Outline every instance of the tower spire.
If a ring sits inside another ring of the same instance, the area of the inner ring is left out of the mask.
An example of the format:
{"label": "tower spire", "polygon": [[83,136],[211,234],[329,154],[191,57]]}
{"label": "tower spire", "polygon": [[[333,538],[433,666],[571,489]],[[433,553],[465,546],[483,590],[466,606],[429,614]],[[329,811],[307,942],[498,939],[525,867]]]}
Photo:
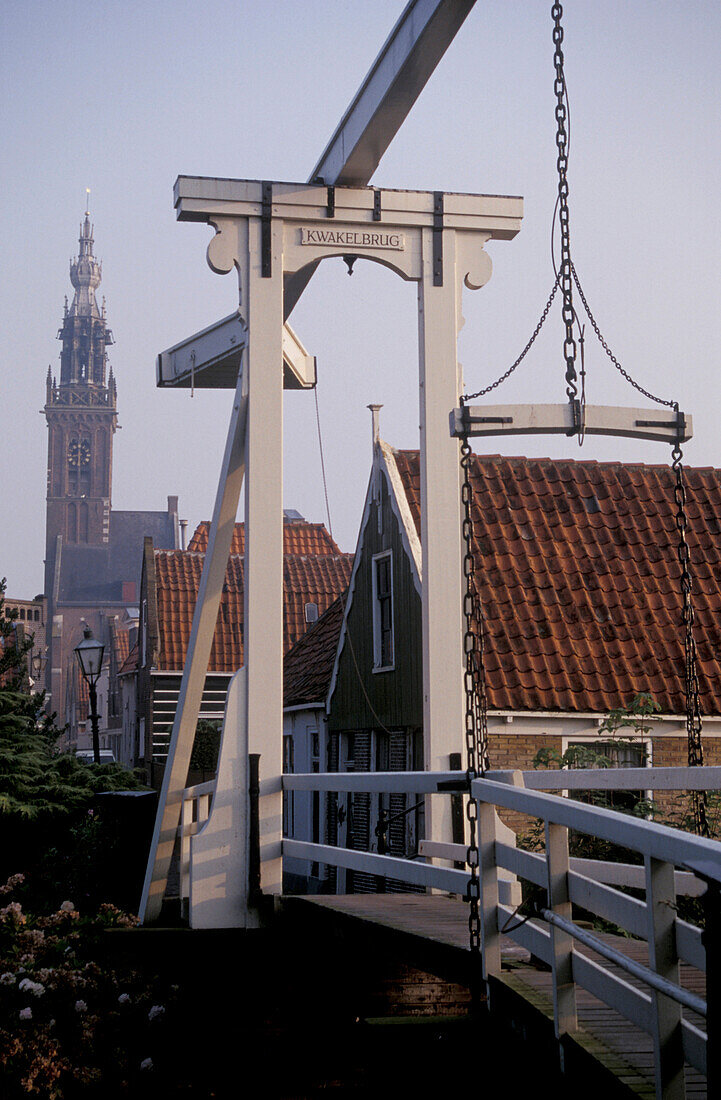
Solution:
{"label": "tower spire", "polygon": [[87,392],[83,400],[107,405],[108,397],[106,380],[107,346],[113,342],[108,326],[104,306],[101,314],[94,292],[101,283],[102,268],[94,253],[93,227],[90,220],[89,205],[90,189],[86,189],[84,219],[81,223],[78,256],[70,262],[70,278],[75,292],[70,306],[66,305],[59,337],[62,341],[60,387],[81,387],[85,390],[93,389],[92,399]]}

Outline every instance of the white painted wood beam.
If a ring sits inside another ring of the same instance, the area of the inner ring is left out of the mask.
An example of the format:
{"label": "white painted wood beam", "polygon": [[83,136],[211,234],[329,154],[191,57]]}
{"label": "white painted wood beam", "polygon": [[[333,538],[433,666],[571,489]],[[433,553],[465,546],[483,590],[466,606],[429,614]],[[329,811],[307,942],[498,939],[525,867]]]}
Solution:
{"label": "white painted wood beam", "polygon": [[[156,385],[160,388],[235,388],[243,350],[247,344],[247,329],[240,313],[236,312],[201,330],[158,355],[156,361]],[[309,354],[290,325],[286,323],[283,328],[284,389],[311,389],[317,380],[315,358]]]}
{"label": "white painted wood beam", "polygon": [[[540,404],[469,406],[454,409],[450,415],[450,432],[453,437],[473,436],[532,435],[557,434],[572,435],[576,433],[570,403],[558,404]],[[584,435],[614,436],[663,442],[673,445],[676,441],[685,442],[692,438],[693,430],[692,417],[683,414],[681,435],[679,440],[677,415],[672,409],[657,409],[586,405],[583,411],[583,431]]]}
{"label": "white painted wood beam", "polygon": [[384,153],[473,6],[476,0],[411,0],[402,13],[310,175],[309,182],[320,179],[326,184],[363,186],[368,184]]}
{"label": "white painted wood beam", "polygon": [[248,398],[243,392],[243,374],[241,370],[238,380],[204,564],[194,615],[176,714],[173,726],[139,910],[140,922],[157,920],[160,914],[179,822],[197,721],[208,667],[245,469],[246,430]]}

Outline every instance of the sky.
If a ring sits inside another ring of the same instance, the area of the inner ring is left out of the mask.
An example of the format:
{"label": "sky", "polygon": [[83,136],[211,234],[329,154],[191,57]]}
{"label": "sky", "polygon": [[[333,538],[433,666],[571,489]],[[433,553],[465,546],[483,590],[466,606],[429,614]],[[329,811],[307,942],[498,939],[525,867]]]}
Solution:
{"label": "sky", "polygon": [[[114,447],[113,508],[163,510],[173,494],[190,529],[211,516],[232,401],[230,391],[156,389],[156,354],[237,309],[237,279],[213,274],[204,259],[211,227],[176,222],[171,194],[178,174],[305,181],[403,8],[404,0],[214,0],[211,10],[191,0],[5,0],[0,13],[2,282],[0,286],[0,410],[0,573],[17,599],[42,592],[47,438],[43,411],[47,365],[57,371],[64,295],[72,295],[68,272],[90,187],[90,207],[114,344],[109,351],[118,386],[119,424]],[[721,6],[714,0],[570,0],[564,7],[564,48],[571,117],[569,180],[572,256],[591,309],[615,357],[648,390],[679,403],[694,419],[694,437],[684,452],[689,465],[721,466],[718,386],[721,214]],[[549,236],[557,186],[551,4],[533,0],[478,1],[380,163],[372,181],[375,186],[524,196],[524,221],[515,240],[488,243],[495,273],[485,288],[465,294],[459,352],[468,391],[487,385],[513,362],[532,333],[553,284]],[[344,551],[355,546],[371,461],[370,403],[382,403],[381,435],[397,448],[418,446],[417,324],[415,287],[375,264],[357,264],[350,280],[341,260],[326,260],[289,318],[318,365],[318,405],[333,533]],[[326,519],[314,394],[287,393],[284,412],[285,504],[317,523]],[[669,461],[666,446],[647,442],[544,437],[476,441],[477,451],[651,464]],[[527,361],[493,398],[505,402],[564,401],[561,310],[554,310]],[[640,404],[587,328],[588,400],[600,404]]]}

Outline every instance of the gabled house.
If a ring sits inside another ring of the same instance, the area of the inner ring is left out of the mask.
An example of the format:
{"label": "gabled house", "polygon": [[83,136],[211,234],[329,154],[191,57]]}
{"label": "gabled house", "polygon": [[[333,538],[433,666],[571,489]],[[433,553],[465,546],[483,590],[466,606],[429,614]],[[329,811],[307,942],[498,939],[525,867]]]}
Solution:
{"label": "gabled house", "polygon": [[[127,729],[123,740],[139,745],[139,765],[144,766],[150,783],[160,783],[172,729],[203,566],[209,526],[202,523],[193,535],[187,551],[156,550],[149,538],[145,542],[141,588],[138,648],[135,667],[126,666],[123,672],[127,704],[128,683],[134,678],[136,698],[135,713],[129,704],[125,709],[128,723],[135,723],[135,729]],[[291,647],[347,587],[352,565],[352,555],[342,553],[322,524],[310,524],[295,512],[284,515],[284,653]],[[244,526],[236,523],[200,711],[200,718],[219,721],[223,718],[228,682],[243,662],[244,585]]]}
{"label": "gabled house", "polygon": [[[573,744],[594,745],[620,764],[676,766],[687,763],[684,681],[684,642],[673,475],[668,466],[473,455],[473,564],[485,615],[485,658],[491,767],[530,769],[540,747],[564,751]],[[396,450],[378,439],[342,623],[333,619],[339,638],[333,670],[325,681],[326,720],[320,734],[320,754],[330,769],[385,770],[423,768],[423,684],[421,630],[420,459],[417,451]],[[721,469],[686,469],[688,531],[694,582],[695,624],[705,763],[721,764]],[[377,848],[378,815],[395,818],[382,835],[388,851],[413,853],[422,824],[419,814],[398,797],[392,805],[357,796],[339,809],[329,798],[326,829],[329,842],[356,848]],[[639,692],[649,692],[660,708],[646,736],[622,743],[603,742],[599,727],[612,709],[627,706]],[[463,767],[463,730],[458,731],[458,752],[448,759],[448,767]],[[294,649],[285,665],[293,668],[298,657]],[[305,720],[296,710],[296,726]]]}

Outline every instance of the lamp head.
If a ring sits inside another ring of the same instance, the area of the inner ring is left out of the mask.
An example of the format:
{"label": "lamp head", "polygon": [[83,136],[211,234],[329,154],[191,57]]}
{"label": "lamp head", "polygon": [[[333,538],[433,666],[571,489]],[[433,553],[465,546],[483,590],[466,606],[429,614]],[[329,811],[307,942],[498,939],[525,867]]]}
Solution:
{"label": "lamp head", "polygon": [[91,630],[87,625],[84,629],[84,638],[75,649],[83,676],[90,685],[95,684],[101,672],[104,649],[104,645],[95,639]]}

